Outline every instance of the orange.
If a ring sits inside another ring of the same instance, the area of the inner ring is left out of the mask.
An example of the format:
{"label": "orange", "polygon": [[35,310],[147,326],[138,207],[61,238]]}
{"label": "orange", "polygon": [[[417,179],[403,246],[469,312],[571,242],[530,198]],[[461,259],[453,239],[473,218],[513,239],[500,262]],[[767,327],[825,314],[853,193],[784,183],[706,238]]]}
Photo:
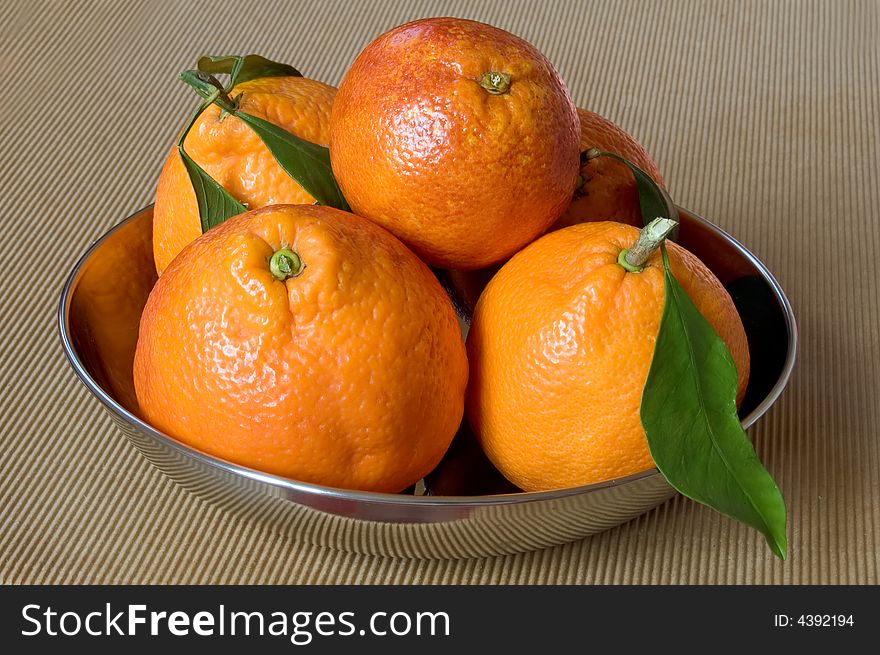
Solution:
{"label": "orange", "polygon": [[[282,205],[255,210],[230,219],[191,242],[167,268],[151,292],[141,320],[134,364],[135,389],[143,418],[158,429],[202,451],[251,468],[302,481],[350,489],[397,492],[419,480],[438,463],[453,438],[462,418],[468,366],[460,329],[450,302],[431,271],[392,234],[360,217],[327,207]],[[286,279],[277,279],[269,269],[284,248],[297,254],[302,269],[288,253]]]}
{"label": "orange", "polygon": [[[477,304],[467,343],[471,371],[466,410],[471,425],[490,459],[504,476],[526,491],[573,487],[626,476],[653,467],[639,415],[640,400],[650,366],[663,307],[664,287],[661,254],[656,251],[642,272],[628,273],[617,261],[621,251],[634,245],[639,230],[614,222],[590,222],[549,233],[514,256],[487,285]],[[738,403],[742,398],[749,374],[749,355],[745,332],[730,296],[715,276],[695,256],[673,243],[667,244],[672,273],[728,347],[738,370]]]}
{"label": "orange", "polygon": [[547,229],[568,206],[577,183],[579,160],[577,113],[565,85],[549,61],[534,46],[501,29],[476,22],[452,18],[430,18],[398,26],[374,40],[358,56],[342,80],[331,114],[330,151],[333,171],[353,211],[377,222],[396,234],[430,265],[444,268],[475,269],[506,259]]}
{"label": "orange", "polygon": [[[626,165],[610,157],[598,157],[587,162],[580,170],[584,182],[575,192],[573,200],[563,215],[551,228],[553,230],[587,221],[616,221],[639,227],[643,225],[639,205],[638,194],[633,174]],[[645,148],[629,134],[609,120],[589,110],[577,108],[580,124],[580,147],[583,152],[594,147],[620,155],[638,166],[660,186],[664,186],[663,178],[657,166]]]}
{"label": "orange", "polygon": [[[313,203],[314,199],[297,184],[279,165],[271,153],[252,129],[235,116],[222,116],[219,108],[213,104],[200,117],[189,133],[184,143],[185,152],[236,199],[252,209],[272,204]],[[302,77],[269,77],[250,80],[234,87],[229,95],[233,98],[239,95],[241,110],[269,121],[308,141],[324,145],[329,142],[329,115],[336,89],[323,83]],[[153,243],[156,268],[160,275],[176,255],[191,241],[202,233],[196,197],[189,177],[175,145],[169,154],[159,177],[155,199]]]}

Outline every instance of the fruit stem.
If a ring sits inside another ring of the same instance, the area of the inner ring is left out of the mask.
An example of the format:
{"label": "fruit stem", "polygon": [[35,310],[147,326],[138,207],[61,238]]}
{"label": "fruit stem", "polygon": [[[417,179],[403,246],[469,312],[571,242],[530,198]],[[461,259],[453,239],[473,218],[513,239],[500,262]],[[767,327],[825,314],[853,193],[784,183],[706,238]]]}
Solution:
{"label": "fruit stem", "polygon": [[479,81],[480,86],[489,93],[495,95],[500,95],[508,92],[511,81],[511,76],[505,73],[490,71],[483,74]]}
{"label": "fruit stem", "polygon": [[201,97],[208,103],[212,102],[216,104],[225,112],[234,115],[238,108],[238,100],[231,99],[222,85],[213,75],[197,70],[187,70],[179,74],[179,79],[187,84],[195,90],[197,94]]}
{"label": "fruit stem", "polygon": [[594,147],[582,152],[581,153],[581,166],[585,165],[589,161],[596,158],[601,156],[605,153],[598,148]]}
{"label": "fruit stem", "polygon": [[640,272],[654,252],[658,249],[673,230],[678,226],[678,222],[669,218],[657,217],[641,229],[637,241],[628,249],[622,250],[618,258],[618,263],[629,272]]}
{"label": "fruit stem", "polygon": [[294,251],[285,247],[275,252],[269,260],[269,268],[271,273],[277,280],[281,281],[300,275],[305,267],[299,255]]}

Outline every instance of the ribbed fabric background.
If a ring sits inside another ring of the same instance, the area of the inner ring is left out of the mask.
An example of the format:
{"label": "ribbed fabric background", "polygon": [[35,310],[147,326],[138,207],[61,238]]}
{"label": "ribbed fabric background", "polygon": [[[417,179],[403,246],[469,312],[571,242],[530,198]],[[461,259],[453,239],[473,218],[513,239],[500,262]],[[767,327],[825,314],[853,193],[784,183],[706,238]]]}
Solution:
{"label": "ribbed fabric background", "polygon": [[[0,305],[0,581],[7,583],[220,583],[361,582],[396,583],[877,583],[880,536],[880,303],[878,279],[880,180],[880,5],[876,2],[559,2],[419,0],[361,3],[322,0],[87,2],[19,0],[0,3],[2,106]],[[196,99],[174,76],[204,54],[256,52],[294,64],[309,76],[336,84],[360,48],[382,31],[409,18],[442,14],[472,17],[511,30],[536,44],[558,67],[578,104],[606,115],[637,136],[655,156],[676,200],[736,235],[774,270],[795,306],[802,337],[798,369],[784,396],[751,433],[760,456],[781,486],[790,511],[790,560],[775,561],[758,534],[680,497],[631,522],[590,539],[543,551],[497,558],[457,561],[416,561],[353,555],[301,544],[224,513],[181,490],[149,465],[119,433],[67,366],[55,328],[56,304],[63,280],[81,252],[110,226],[151,201],[162,160]]]}

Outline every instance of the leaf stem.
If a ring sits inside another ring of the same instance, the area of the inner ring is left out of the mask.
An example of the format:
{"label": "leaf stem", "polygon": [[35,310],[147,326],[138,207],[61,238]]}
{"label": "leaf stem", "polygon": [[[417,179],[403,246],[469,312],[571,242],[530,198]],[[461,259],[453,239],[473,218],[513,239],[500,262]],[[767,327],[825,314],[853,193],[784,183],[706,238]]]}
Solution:
{"label": "leaf stem", "polygon": [[628,249],[622,250],[618,258],[618,263],[629,272],[640,272],[655,251],[661,246],[672,231],[678,226],[678,222],[669,218],[657,217],[649,223],[641,230],[635,243]]}
{"label": "leaf stem", "polygon": [[188,70],[183,72],[179,75],[179,79],[193,88],[208,104],[213,103],[217,104],[220,108],[226,112],[234,115],[238,107],[237,102],[230,98],[226,90],[222,85],[213,75],[197,70]]}
{"label": "leaf stem", "polygon": [[[638,193],[640,209],[644,226],[652,219],[661,216],[672,218],[678,218],[678,210],[668,193],[650,177],[647,173],[632,162],[618,154],[593,147],[581,152],[581,167],[585,166],[590,160],[605,156],[610,157],[626,165],[630,170],[634,177]],[[677,234],[673,233],[669,238],[674,240]]]}

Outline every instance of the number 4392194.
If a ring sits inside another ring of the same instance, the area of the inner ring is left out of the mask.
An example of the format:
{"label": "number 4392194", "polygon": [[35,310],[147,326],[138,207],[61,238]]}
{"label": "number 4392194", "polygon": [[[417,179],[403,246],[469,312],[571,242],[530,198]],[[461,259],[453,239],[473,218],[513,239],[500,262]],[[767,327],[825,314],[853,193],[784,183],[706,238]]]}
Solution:
{"label": "number 4392194", "polygon": [[800,627],[852,627],[854,623],[853,615],[837,614],[802,614],[795,618],[791,616],[782,614],[778,614],[774,616],[774,627],[784,627],[796,625]]}

